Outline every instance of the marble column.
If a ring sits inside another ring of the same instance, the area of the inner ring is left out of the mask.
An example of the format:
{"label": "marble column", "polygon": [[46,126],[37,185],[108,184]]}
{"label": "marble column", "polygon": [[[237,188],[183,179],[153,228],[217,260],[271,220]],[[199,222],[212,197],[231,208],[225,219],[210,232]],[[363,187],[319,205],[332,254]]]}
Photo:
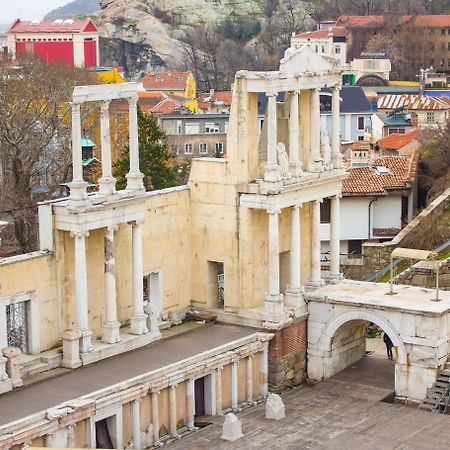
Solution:
{"label": "marble column", "polygon": [[143,179],[143,175],[140,171],[139,164],[138,126],[137,111],[137,103],[138,99],[136,95],[128,100],[129,106],[129,141],[130,163],[130,170],[126,176],[127,180],[127,189],[130,190],[144,192]]}
{"label": "marble column", "polygon": [[279,281],[280,274],[279,261],[279,217],[280,210],[267,210],[269,222],[268,231],[269,231],[268,238],[268,258],[269,280],[269,293],[265,300],[265,309],[267,313],[280,314],[283,310],[283,306],[282,304],[283,296],[280,292]]}
{"label": "marble column", "polygon": [[159,391],[153,391],[151,394],[151,411],[153,431],[153,445],[157,446],[159,443],[159,431],[160,427],[159,422],[159,406],[158,401],[159,395]]}
{"label": "marble column", "polygon": [[82,153],[81,138],[82,140],[81,131],[81,103],[71,103],[72,117],[72,153],[73,175],[73,181],[69,184],[70,192],[70,200],[78,202],[87,199],[87,183],[83,179]]}
{"label": "marble column", "polygon": [[96,428],[94,416],[90,416],[88,419],[87,430],[87,443],[88,448],[92,448],[92,449],[96,448],[97,443],[96,440]]}
{"label": "marble column", "polygon": [[320,153],[320,137],[321,133],[320,122],[320,89],[311,89],[311,129],[310,142],[311,146],[310,157],[308,167],[308,172],[320,172],[323,170],[322,163],[322,159]]}
{"label": "marble column", "polygon": [[169,388],[169,431],[171,436],[173,437],[177,437],[177,419],[176,396],[176,385],[171,385]]}
{"label": "marble column", "polygon": [[110,101],[102,101],[100,114],[101,120],[101,152],[102,174],[101,178],[99,180],[99,193],[106,195],[112,195],[115,191],[115,179],[112,175],[112,164],[111,155],[110,134],[109,107]]}
{"label": "marble column", "polygon": [[342,162],[343,158],[340,149],[340,86],[336,86],[332,88],[332,152],[331,157],[332,167],[335,169],[340,169],[343,167]]}
{"label": "marble column", "polygon": [[302,163],[300,159],[300,146],[299,123],[299,91],[294,91],[290,97],[290,108],[289,131],[289,145],[290,167],[290,171],[293,177],[297,177],[302,175]]}
{"label": "marble column", "polygon": [[337,280],[341,278],[340,265],[340,196],[335,196],[331,197],[330,214],[330,259],[329,278]]}
{"label": "marble column", "polygon": [[254,356],[253,355],[249,355],[246,360],[246,383],[247,403],[252,404],[253,404],[253,360]]}
{"label": "marble column", "polygon": [[268,343],[267,343],[261,353],[260,364],[261,383],[260,388],[260,392],[262,397],[267,397],[268,393]]}
{"label": "marble column", "polygon": [[102,341],[106,343],[113,344],[121,341],[119,332],[120,324],[117,319],[116,288],[115,266],[114,247],[114,229],[117,227],[108,227],[105,229],[104,248],[104,255],[105,259],[104,263],[105,281],[105,322],[103,326],[103,334]]}
{"label": "marble column", "polygon": [[133,306],[133,310],[131,318],[131,328],[130,332],[133,334],[139,335],[147,333],[146,320],[147,316],[144,312],[143,295],[143,266],[142,243],[142,225],[140,221],[134,221],[132,224],[132,284]]}
{"label": "marble column", "polygon": [[190,431],[195,429],[194,425],[195,407],[195,384],[194,380],[190,379],[186,381],[186,407],[187,427]]}
{"label": "marble column", "polygon": [[234,412],[235,412],[239,411],[238,402],[238,361],[233,361],[231,365],[231,407]]}
{"label": "marble column", "polygon": [[314,288],[323,285],[323,281],[321,277],[321,257],[320,234],[320,208],[321,200],[317,200],[312,202],[311,215],[311,272],[310,277],[309,286]]}
{"label": "marble column", "polygon": [[75,285],[76,307],[76,326],[81,334],[80,341],[80,353],[86,353],[92,351],[92,342],[91,344],[92,333],[89,329],[88,322],[88,301],[87,278],[86,243],[85,245],[85,240],[89,233],[78,232],[70,234],[75,237]]}
{"label": "marble column", "polygon": [[224,368],[220,367],[216,369],[216,411],[217,415],[223,415],[223,410],[222,389],[222,371],[223,369]]}
{"label": "marble column", "polygon": [[277,93],[267,94],[268,98],[267,113],[267,164],[264,176],[265,181],[274,182],[281,180],[281,176],[278,163],[277,148],[277,106],[276,101],[277,97]]}
{"label": "marble column", "polygon": [[137,399],[132,402],[132,418],[133,440],[133,448],[136,449],[140,449],[141,447],[141,442],[140,419],[140,399]]}

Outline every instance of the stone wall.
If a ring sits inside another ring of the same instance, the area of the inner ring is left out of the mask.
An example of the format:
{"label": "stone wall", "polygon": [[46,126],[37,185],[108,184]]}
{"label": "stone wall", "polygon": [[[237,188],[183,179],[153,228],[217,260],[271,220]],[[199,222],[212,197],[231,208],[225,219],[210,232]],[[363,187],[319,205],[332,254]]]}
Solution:
{"label": "stone wall", "polygon": [[274,332],[274,336],[270,342],[269,347],[269,391],[278,393],[303,383],[306,378],[306,348],[307,344],[306,327],[306,318],[302,318],[290,325]]}
{"label": "stone wall", "polygon": [[[400,284],[404,284],[429,288],[433,289],[436,285],[435,262],[421,261],[403,272],[396,277],[396,281]],[[450,264],[448,260],[441,262],[439,273],[439,288],[443,290],[450,290]]]}

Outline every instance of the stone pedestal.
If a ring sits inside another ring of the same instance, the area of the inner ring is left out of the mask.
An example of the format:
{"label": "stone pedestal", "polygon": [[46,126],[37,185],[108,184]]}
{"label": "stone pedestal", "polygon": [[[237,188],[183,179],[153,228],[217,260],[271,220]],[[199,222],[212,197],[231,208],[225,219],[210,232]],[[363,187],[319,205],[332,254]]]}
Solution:
{"label": "stone pedestal", "polygon": [[266,401],[265,410],[265,415],[266,419],[279,420],[285,418],[285,408],[282,400],[280,396],[276,394],[269,394],[269,395]]}
{"label": "stone pedestal", "polygon": [[3,356],[7,359],[6,366],[6,371],[11,379],[12,384],[13,388],[21,387],[23,384],[21,377],[20,371],[21,371],[20,363],[18,359],[22,352],[19,348],[11,347],[7,347],[2,350]]}
{"label": "stone pedestal", "polygon": [[12,384],[11,380],[8,376],[6,370],[6,364],[7,360],[0,353],[0,394],[7,392],[12,390]]}
{"label": "stone pedestal", "polygon": [[93,351],[92,342],[92,335],[93,335],[92,331],[88,330],[83,330],[79,332],[81,333],[81,334],[79,342],[80,348],[80,353],[88,353]]}
{"label": "stone pedestal", "polygon": [[242,425],[239,419],[232,413],[228,413],[225,418],[223,426],[223,431],[221,437],[221,439],[233,442],[243,437],[242,429]]}
{"label": "stone pedestal", "polygon": [[61,364],[62,367],[73,369],[80,367],[82,364],[82,362],[79,355],[80,351],[80,345],[79,341],[82,334],[77,330],[67,330],[62,333],[63,347],[63,358]]}

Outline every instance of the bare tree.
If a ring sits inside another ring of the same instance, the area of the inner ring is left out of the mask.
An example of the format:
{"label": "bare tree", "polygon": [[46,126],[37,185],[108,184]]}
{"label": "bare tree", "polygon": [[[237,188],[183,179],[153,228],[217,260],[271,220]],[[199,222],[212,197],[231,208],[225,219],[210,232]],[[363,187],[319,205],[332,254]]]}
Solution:
{"label": "bare tree", "polygon": [[0,63],[0,146],[0,214],[7,214],[13,218],[15,238],[22,251],[30,251],[36,248],[36,220],[37,216],[36,201],[36,187],[41,200],[52,198],[59,189],[61,181],[66,181],[70,160],[70,124],[68,114],[68,105],[74,85],[91,83],[92,76],[84,71],[61,64],[49,65],[43,61],[25,57],[17,60],[3,59]]}

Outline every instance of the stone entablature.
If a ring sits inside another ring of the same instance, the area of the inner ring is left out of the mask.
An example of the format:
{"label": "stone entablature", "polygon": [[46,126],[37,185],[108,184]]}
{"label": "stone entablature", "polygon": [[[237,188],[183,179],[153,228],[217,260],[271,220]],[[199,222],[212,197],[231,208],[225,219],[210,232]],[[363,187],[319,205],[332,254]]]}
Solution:
{"label": "stone entablature", "polygon": [[[208,392],[210,415],[222,415],[230,411],[237,411],[244,406],[251,405],[268,395],[267,375],[268,365],[268,344],[272,334],[257,332],[221,346],[126,381],[54,407],[0,427],[0,447],[7,448],[17,445],[28,444],[36,445],[38,439],[43,439],[44,446],[52,446],[53,440],[60,437],[58,447],[85,447],[96,448],[95,423],[104,418],[115,417],[117,422],[115,428],[115,448],[146,448],[152,445],[157,445],[169,438],[173,438],[186,431],[194,429],[193,383],[196,378],[211,376],[211,386]],[[177,402],[181,393],[185,395],[184,410],[177,409]],[[143,414],[142,403],[149,404],[151,412]],[[160,431],[163,427],[170,433],[166,436],[160,436]],[[158,399],[166,396],[170,397],[168,405]],[[240,383],[244,384],[245,398],[241,396]],[[131,417],[125,417],[128,407],[131,407]],[[180,430],[178,423],[182,416],[184,425]],[[229,383],[221,377],[226,375],[229,379]],[[258,366],[252,362],[257,356]],[[74,433],[74,428],[85,431]],[[259,383],[254,383],[255,378],[260,379]],[[237,370],[238,365],[242,366],[242,370]],[[147,435],[140,430],[148,430]],[[231,392],[225,395],[227,388]]]}

